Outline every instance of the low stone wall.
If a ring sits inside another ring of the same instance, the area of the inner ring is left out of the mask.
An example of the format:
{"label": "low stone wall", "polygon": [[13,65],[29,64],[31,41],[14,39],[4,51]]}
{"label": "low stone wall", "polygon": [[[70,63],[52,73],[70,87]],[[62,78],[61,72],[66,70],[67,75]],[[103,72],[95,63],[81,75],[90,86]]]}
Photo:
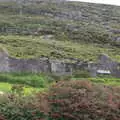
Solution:
{"label": "low stone wall", "polygon": [[57,75],[61,75],[72,74],[73,66],[73,64],[71,64],[65,63],[59,60],[49,60],[48,58],[32,59],[27,59],[29,60],[23,59],[17,59],[9,57],[8,59],[9,63],[8,61],[9,65],[8,64],[9,68],[9,71],[12,72],[17,72],[15,71],[22,72],[31,72],[35,73],[39,72],[52,73]]}
{"label": "low stone wall", "polygon": [[8,57],[10,56],[5,52],[1,51],[3,52],[0,52],[0,72],[35,72],[33,73],[38,72],[52,73],[58,75],[65,75],[72,74],[73,71],[78,69],[83,68],[88,66],[86,63],[84,66],[83,62],[77,62],[77,61],[76,59],[74,63],[63,62],[65,61],[59,60],[51,60],[48,58],[31,59],[17,59],[12,57]]}
{"label": "low stone wall", "polygon": [[6,51],[0,51],[0,72],[28,72],[39,73],[37,72],[51,73],[57,75],[70,75],[74,72],[72,71],[81,70],[87,70],[89,71],[91,76],[96,78],[97,74],[110,74],[116,77],[119,77],[120,79],[120,63],[118,63],[112,60],[106,55],[101,55],[99,58],[97,63],[86,62],[74,59],[74,63],[71,63],[65,62],[61,60],[51,60],[48,58],[30,59],[18,59],[11,57],[10,58]]}
{"label": "low stone wall", "polygon": [[65,62],[61,60],[51,60],[47,58],[33,59],[27,59],[29,60],[23,59],[18,59],[10,57],[9,56],[7,60],[8,62],[8,70],[6,71],[13,72],[31,72],[35,73],[39,72],[50,73],[58,75],[68,75],[72,74],[74,70],[83,69],[85,69],[85,67],[88,68],[88,65],[86,64],[80,63],[74,62],[76,63],[71,63]]}
{"label": "low stone wall", "polygon": [[16,72],[14,71],[25,72],[50,72],[51,71],[49,61],[47,60],[31,59],[27,60],[25,59],[21,59],[9,58],[9,71]]}

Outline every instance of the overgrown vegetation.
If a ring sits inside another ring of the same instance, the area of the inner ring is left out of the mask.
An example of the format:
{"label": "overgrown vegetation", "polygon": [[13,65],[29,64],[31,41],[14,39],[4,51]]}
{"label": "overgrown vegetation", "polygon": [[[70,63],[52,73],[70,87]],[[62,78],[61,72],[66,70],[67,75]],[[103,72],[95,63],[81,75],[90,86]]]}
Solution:
{"label": "overgrown vegetation", "polygon": [[[70,41],[57,41],[52,39],[50,40],[45,40],[41,37],[23,36],[13,35],[9,35],[5,36],[1,35],[0,38],[1,47],[7,48],[8,51],[10,55],[11,56],[19,58],[37,58],[45,56],[50,58],[52,59],[59,58],[57,59],[72,58],[78,58],[82,60],[89,61],[95,61],[99,55],[101,53],[105,53],[112,57],[113,58],[118,61],[120,60],[120,57],[118,53],[120,52],[119,48],[111,47],[113,48],[109,47],[110,46],[104,48],[103,46],[99,45],[92,44],[88,44],[82,43],[83,44],[74,43]],[[73,61],[68,61],[71,62]]]}
{"label": "overgrown vegetation", "polygon": [[52,81],[53,83],[53,78],[50,76],[45,75],[41,73],[39,74],[40,73],[33,74],[35,73],[0,73],[0,82],[8,83],[13,84],[20,84],[33,87],[38,88],[42,88],[40,89],[44,88],[43,89],[48,87],[48,83],[49,85]]}
{"label": "overgrown vegetation", "polygon": [[[20,73],[1,73],[0,76],[0,114],[1,120],[44,120],[74,120],[80,119],[95,120],[101,120],[99,119],[107,120],[109,117],[109,120],[114,120],[112,119],[118,120],[119,116],[119,105],[120,95],[119,91],[120,79],[112,78],[111,77],[105,78],[88,78],[88,73],[87,73],[77,72],[79,73],[72,75],[74,76],[57,76],[48,74],[42,74]],[[105,86],[104,84],[111,85],[109,86]],[[90,81],[86,81],[87,78]],[[105,112],[108,111],[110,112]]]}
{"label": "overgrown vegetation", "polygon": [[[98,55],[102,53],[106,53],[116,61],[120,61],[120,48],[120,39],[119,41],[120,33],[120,8],[116,6],[100,5],[87,3],[69,2],[63,2],[48,0],[43,0],[35,2],[29,3],[24,3],[20,9],[20,5],[13,2],[0,2],[0,49],[3,48],[7,49],[10,57],[21,58],[27,59],[31,58],[48,57],[52,59],[63,59],[68,61],[66,62],[75,62],[68,58],[77,58],[81,60],[88,61],[95,61]],[[99,76],[95,78],[90,78],[88,71],[75,71],[73,75],[59,76],[50,74],[36,73],[0,73],[0,120],[119,120],[120,116],[120,79],[109,76]],[[19,12],[22,10],[22,13]]]}
{"label": "overgrown vegetation", "polygon": [[54,120],[88,120],[102,120],[100,119],[107,120],[118,120],[120,117],[120,97],[119,88],[110,87],[91,83],[92,82],[87,81],[83,80],[85,81],[72,81],[66,82],[62,81],[53,87],[52,86],[50,97],[50,101],[49,101],[52,106],[51,107],[51,116],[53,119]]}
{"label": "overgrown vegetation", "polygon": [[107,120],[118,120],[120,117],[120,95],[119,90],[120,92],[120,87],[112,87],[99,84],[96,84],[85,80],[83,81],[60,81],[56,84],[55,84],[50,88],[50,92],[44,93],[38,93],[31,96],[23,96],[18,92],[14,94],[12,93],[13,94],[0,95],[0,110],[1,120],[53,120],[76,120],[80,119],[89,120],[102,120],[100,119]]}
{"label": "overgrown vegetation", "polygon": [[[0,38],[0,44],[6,48],[7,48],[10,55],[16,57],[27,58],[45,56],[57,58],[64,58],[69,57],[78,58],[86,60],[95,60],[99,53],[105,53],[109,55],[118,61],[120,61],[119,50],[119,42],[115,39],[119,37],[119,28],[120,24],[119,19],[120,16],[119,11],[119,7],[103,5],[90,4],[86,3],[63,2],[41,1],[41,2],[29,4],[25,3],[23,6],[23,14],[19,16],[19,5],[13,2],[2,2],[0,5],[0,34],[2,35]],[[65,44],[64,41],[68,41]]]}
{"label": "overgrown vegetation", "polygon": [[19,87],[19,85],[22,85],[24,88],[24,92],[27,93],[34,91],[44,91],[48,90],[51,85],[62,80],[68,81],[73,80],[73,81],[86,80],[86,79],[96,83],[107,84],[105,85],[119,86],[120,84],[120,80],[119,78],[115,78],[107,76],[102,77],[90,78],[89,73],[85,71],[78,71],[72,75],[59,76],[50,74],[36,73],[37,74],[33,73],[0,73],[0,91],[3,91],[9,93],[7,92],[11,92],[11,89],[14,85]]}
{"label": "overgrown vegetation", "polygon": [[22,96],[16,96],[16,94],[9,94],[1,97],[0,95],[0,115],[1,115],[0,119],[3,120],[41,120],[47,116],[48,110],[46,112],[45,109],[49,109],[44,107],[48,107],[47,104],[48,104],[47,101],[47,95],[46,98],[44,94],[44,97],[40,92],[39,96],[35,95],[37,96],[26,97]]}

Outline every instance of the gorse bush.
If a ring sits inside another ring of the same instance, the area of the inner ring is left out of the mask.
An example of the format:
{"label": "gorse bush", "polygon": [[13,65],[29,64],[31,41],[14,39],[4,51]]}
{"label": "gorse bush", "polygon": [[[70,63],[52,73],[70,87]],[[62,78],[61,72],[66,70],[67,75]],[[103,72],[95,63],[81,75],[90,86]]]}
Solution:
{"label": "gorse bush", "polygon": [[120,88],[117,88],[100,85],[94,84],[90,82],[86,81],[71,81],[67,82],[61,81],[51,88],[51,92],[50,96],[49,101],[51,105],[51,116],[53,119],[54,120],[118,120],[120,117]]}

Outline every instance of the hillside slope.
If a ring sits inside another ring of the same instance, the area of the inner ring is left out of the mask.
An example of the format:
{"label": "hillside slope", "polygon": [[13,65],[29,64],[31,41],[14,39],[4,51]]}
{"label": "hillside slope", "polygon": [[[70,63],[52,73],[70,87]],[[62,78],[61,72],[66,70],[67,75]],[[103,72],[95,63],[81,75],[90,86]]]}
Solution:
{"label": "hillside slope", "polygon": [[[13,2],[0,2],[0,34],[2,35],[0,38],[0,44],[8,49],[11,55],[17,57],[22,57],[26,58],[43,56],[63,58],[69,57],[80,58],[86,60],[94,60],[99,54],[104,52],[108,54],[115,59],[120,60],[120,49],[119,51],[120,43],[120,6],[112,6],[108,5],[96,4],[77,2],[69,2],[62,0],[63,1],[49,0],[41,0],[31,1],[25,0],[27,1],[19,3]],[[66,42],[69,42],[69,49],[66,43]],[[41,42],[42,39],[42,44]]]}

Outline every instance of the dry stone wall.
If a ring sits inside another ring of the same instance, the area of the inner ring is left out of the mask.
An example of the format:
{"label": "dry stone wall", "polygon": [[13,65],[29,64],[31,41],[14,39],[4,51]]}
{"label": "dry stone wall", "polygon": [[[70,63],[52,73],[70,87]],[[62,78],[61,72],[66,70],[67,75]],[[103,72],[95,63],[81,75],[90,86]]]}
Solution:
{"label": "dry stone wall", "polygon": [[0,72],[26,72],[39,73],[37,72],[51,73],[57,75],[70,75],[74,72],[72,71],[81,70],[87,70],[89,71],[91,76],[96,78],[97,74],[111,74],[113,76],[120,78],[120,63],[114,61],[109,58],[109,56],[105,55],[104,54],[100,56],[97,63],[86,62],[74,59],[74,63],[71,63],[65,62],[61,60],[51,60],[48,58],[29,59],[19,59],[11,57],[10,58],[6,51],[0,51]]}

